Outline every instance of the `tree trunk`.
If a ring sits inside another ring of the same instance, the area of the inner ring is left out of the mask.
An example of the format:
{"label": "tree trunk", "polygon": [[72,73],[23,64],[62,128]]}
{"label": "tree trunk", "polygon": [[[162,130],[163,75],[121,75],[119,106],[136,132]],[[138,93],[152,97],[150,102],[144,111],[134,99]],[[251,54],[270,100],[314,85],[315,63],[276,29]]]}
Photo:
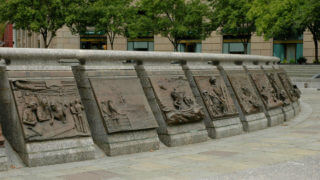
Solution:
{"label": "tree trunk", "polygon": [[248,43],[243,43],[244,49],[244,54],[248,54]]}
{"label": "tree trunk", "polygon": [[114,42],[110,42],[110,45],[112,51],[114,48]]}
{"label": "tree trunk", "polygon": [[47,45],[47,37],[45,36],[43,36],[44,44],[45,48],[48,48],[49,45]]}
{"label": "tree trunk", "polygon": [[178,52],[178,43],[179,42],[176,41],[172,42],[172,43],[174,47],[174,51],[177,52]]}
{"label": "tree trunk", "polygon": [[318,40],[314,34],[313,37],[315,48],[315,63],[318,64],[319,63],[318,50]]}

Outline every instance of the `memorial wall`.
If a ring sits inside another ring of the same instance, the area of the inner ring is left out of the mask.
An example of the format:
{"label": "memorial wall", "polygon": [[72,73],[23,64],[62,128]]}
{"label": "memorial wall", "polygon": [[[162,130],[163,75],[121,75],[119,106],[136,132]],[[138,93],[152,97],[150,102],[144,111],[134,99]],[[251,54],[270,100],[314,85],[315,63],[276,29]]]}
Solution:
{"label": "memorial wall", "polygon": [[290,120],[300,112],[300,91],[290,80],[286,73],[276,65],[278,58],[258,56],[198,53],[200,54],[181,53],[110,51],[61,50],[29,49],[11,49],[1,48],[0,53],[0,119],[3,134],[0,133],[0,170],[7,170],[7,159],[3,142],[7,141],[18,154],[26,165],[30,167],[94,159],[95,155],[95,148],[99,148],[109,156],[157,150],[160,146],[160,141],[168,147],[178,146],[237,135],[277,125]]}

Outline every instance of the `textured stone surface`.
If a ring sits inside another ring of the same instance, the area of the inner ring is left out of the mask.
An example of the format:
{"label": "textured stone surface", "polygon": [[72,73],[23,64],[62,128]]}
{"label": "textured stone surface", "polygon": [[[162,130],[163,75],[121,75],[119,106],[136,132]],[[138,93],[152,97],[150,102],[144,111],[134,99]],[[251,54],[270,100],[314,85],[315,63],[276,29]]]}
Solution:
{"label": "textured stone surface", "polygon": [[223,138],[236,135],[243,133],[243,127],[239,117],[230,117],[228,118],[217,120],[212,121],[212,127],[208,127],[208,133],[210,137],[219,138]]}
{"label": "textured stone surface", "polygon": [[250,132],[263,129],[268,127],[268,120],[265,115],[264,113],[258,113],[256,114],[246,115],[246,119],[243,123],[244,130]]}
{"label": "textured stone surface", "polygon": [[0,171],[4,171],[8,169],[8,162],[7,153],[5,147],[0,147]]}
{"label": "textured stone surface", "polygon": [[275,126],[283,123],[285,119],[285,116],[281,107],[278,108],[269,110],[268,109],[268,114],[270,118],[269,126]]}
{"label": "textured stone surface", "polygon": [[30,143],[26,144],[28,153],[22,156],[26,164],[31,167],[36,166],[50,165],[55,164],[59,164],[69,162],[80,161],[94,159],[94,148],[92,139],[91,138],[75,138],[71,139],[61,140],[42,142],[38,142]]}
{"label": "textured stone surface", "polygon": [[[209,66],[206,62],[192,61],[188,61],[187,64],[182,66],[186,76],[188,79],[193,92],[198,103],[205,107],[205,115],[204,122],[206,126],[208,133],[209,137],[214,138],[221,138],[241,134],[243,130],[242,124],[239,117],[235,117],[239,115],[238,114],[233,101],[229,93],[230,93],[223,78],[220,73],[216,66]],[[214,103],[212,98],[219,98],[220,105],[216,106]],[[203,94],[209,94],[210,100],[205,98]],[[216,81],[211,84],[209,80],[213,78],[214,77]]]}
{"label": "textured stone surface", "polygon": [[[164,112],[164,109],[161,103],[165,102],[168,103],[174,103],[170,98],[170,93],[169,97],[165,97],[165,92],[162,96],[156,95],[157,91],[154,90],[154,86],[158,86],[155,80],[161,77],[165,77],[169,79],[176,77],[182,77],[182,79],[186,79],[182,67],[178,64],[170,64],[170,61],[160,61],[162,62],[148,63],[141,65],[137,65],[136,68],[139,77],[152,110],[157,121],[160,127],[157,130],[160,139],[166,146],[178,146],[192,143],[196,143],[206,141],[208,138],[208,134],[205,128],[205,126],[202,120],[197,122],[189,123],[182,123],[174,125],[169,125],[167,122],[167,117]],[[192,91],[190,87],[187,82],[183,81],[180,88],[193,96]],[[160,91],[161,91],[161,87],[155,87]],[[160,102],[158,98],[163,98]],[[152,77],[155,82],[152,82]],[[162,88],[166,89],[166,86]],[[171,83],[170,87],[173,85]],[[191,98],[194,99],[194,97]]]}
{"label": "textured stone surface", "polygon": [[259,179],[298,179],[320,179],[320,134],[319,129],[320,125],[319,116],[320,109],[319,105],[319,91],[303,93],[301,103],[302,111],[298,116],[282,125],[262,130],[222,139],[209,140],[206,142],[171,148],[162,145],[158,151],[112,157],[101,156],[97,160],[70,163],[34,168],[18,168],[0,173],[0,179],[20,180],[23,179],[49,179],[56,180],[73,179],[77,180],[82,179],[131,179],[135,180],[150,179],[181,179],[185,180],[204,179],[250,179],[254,180]]}
{"label": "textured stone surface", "polygon": [[[79,91],[85,106],[85,110],[88,116],[88,120],[94,141],[107,155],[112,156],[149,151],[153,151],[159,149],[159,140],[155,128],[158,126],[152,113],[143,91],[139,80],[132,64],[124,64],[120,61],[108,62],[102,62],[92,61],[84,66],[73,67],[73,71],[77,80]],[[107,110],[102,108],[101,101],[106,101],[109,100],[113,100],[116,107],[112,111],[117,116],[120,114],[125,114],[129,119],[129,124],[123,124],[125,119],[111,119],[115,126],[110,127],[110,124],[106,124],[106,117],[108,113],[111,115],[109,106]],[[135,88],[135,90],[131,92],[130,88]],[[104,110],[109,111],[104,114]],[[109,82],[113,85],[108,86]],[[103,89],[104,85],[108,88]],[[90,79],[94,83],[90,83]],[[118,81],[115,83],[111,82]]]}
{"label": "textured stone surface", "polygon": [[295,113],[294,109],[292,105],[292,104],[285,106],[282,108],[285,116],[285,121],[288,121],[292,119],[293,117],[294,119]]}

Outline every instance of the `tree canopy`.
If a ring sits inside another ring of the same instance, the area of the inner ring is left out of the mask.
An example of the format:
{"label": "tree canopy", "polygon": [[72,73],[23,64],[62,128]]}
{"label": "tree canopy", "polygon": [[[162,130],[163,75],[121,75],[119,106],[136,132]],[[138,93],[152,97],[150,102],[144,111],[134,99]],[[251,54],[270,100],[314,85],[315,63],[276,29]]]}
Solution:
{"label": "tree canopy", "polygon": [[142,12],[145,12],[146,16],[145,17],[149,18],[148,22],[153,30],[153,33],[162,35],[163,37],[167,37],[174,47],[175,51],[179,50],[178,49],[178,45],[181,40],[188,39],[204,39],[209,36],[212,30],[210,22],[208,21],[209,9],[207,5],[200,0],[142,0],[137,3]]}
{"label": "tree canopy", "polygon": [[320,38],[320,1],[316,0],[255,0],[251,9],[248,13],[249,17],[255,17],[255,21],[257,26],[257,31],[258,35],[262,35],[266,38],[264,39],[277,38],[285,39],[289,37],[296,36],[301,34],[307,29],[312,33],[315,46],[315,58],[318,63],[318,41]]}
{"label": "tree canopy", "polygon": [[255,32],[256,28],[255,23],[255,19],[247,17],[247,12],[251,9],[253,0],[209,0],[211,8],[213,9],[212,14],[212,19],[211,17],[212,23],[215,27],[219,27],[218,29],[221,34],[226,35],[230,35],[235,36],[239,38],[243,44],[245,55],[248,51],[247,48],[251,38],[251,35]]}
{"label": "tree canopy", "polygon": [[36,32],[41,34],[44,40],[45,48],[48,48],[52,40],[56,35],[57,30],[61,28],[65,23],[66,9],[68,8],[68,4],[63,0],[48,0],[44,1],[24,0],[0,0],[0,9],[5,10],[1,12],[0,17],[0,21],[5,22],[10,22],[11,24],[15,24],[15,29],[21,29],[26,30],[32,32]]}

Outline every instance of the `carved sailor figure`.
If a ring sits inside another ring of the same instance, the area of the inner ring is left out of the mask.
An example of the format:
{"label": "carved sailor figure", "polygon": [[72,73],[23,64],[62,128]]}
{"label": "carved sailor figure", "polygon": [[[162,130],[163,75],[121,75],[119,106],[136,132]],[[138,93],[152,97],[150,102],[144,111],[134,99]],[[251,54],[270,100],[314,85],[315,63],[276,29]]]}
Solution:
{"label": "carved sailor figure", "polygon": [[85,126],[84,128],[84,123],[83,112],[84,108],[80,101],[81,100],[75,100],[75,102],[74,107],[76,111],[76,115],[78,122],[79,131],[85,133],[86,131]]}
{"label": "carved sailor figure", "polygon": [[54,119],[60,121],[65,124],[66,122],[66,114],[62,106],[60,105],[57,104],[59,103],[55,103],[51,104],[52,115],[51,124],[52,125],[53,125],[53,121]]}
{"label": "carved sailor figure", "polygon": [[207,98],[207,101],[209,101],[209,105],[210,105],[212,110],[216,116],[219,116],[227,112],[228,108],[226,104],[226,101],[221,88],[218,87],[216,83],[216,79],[213,75],[209,80],[212,90],[210,92],[204,91],[202,92],[205,97]]}
{"label": "carved sailor figure", "polygon": [[28,107],[24,110],[23,115],[23,123],[28,125],[35,126],[37,123],[37,115],[36,117],[37,103],[35,101],[31,101],[27,106]]}
{"label": "carved sailor figure", "polygon": [[51,118],[51,114],[50,107],[48,101],[46,97],[42,97],[44,98],[37,98],[41,100],[38,101],[40,102],[38,107],[37,108],[37,115],[39,122],[41,122],[51,120],[52,116]]}

